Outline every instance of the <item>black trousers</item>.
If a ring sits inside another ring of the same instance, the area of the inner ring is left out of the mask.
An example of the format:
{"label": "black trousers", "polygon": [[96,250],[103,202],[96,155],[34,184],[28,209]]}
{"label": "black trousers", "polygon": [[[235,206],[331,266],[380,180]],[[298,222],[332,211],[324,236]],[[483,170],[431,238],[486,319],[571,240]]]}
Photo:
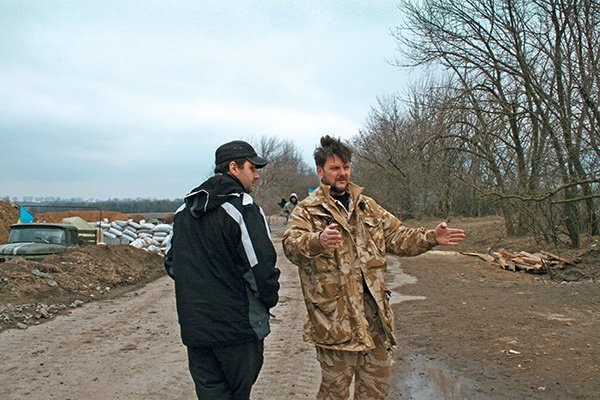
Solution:
{"label": "black trousers", "polygon": [[206,347],[188,347],[188,359],[190,373],[194,381],[198,399],[205,400],[249,400],[252,386],[256,381],[263,364],[264,343],[262,340],[243,343],[231,346],[210,348]]}

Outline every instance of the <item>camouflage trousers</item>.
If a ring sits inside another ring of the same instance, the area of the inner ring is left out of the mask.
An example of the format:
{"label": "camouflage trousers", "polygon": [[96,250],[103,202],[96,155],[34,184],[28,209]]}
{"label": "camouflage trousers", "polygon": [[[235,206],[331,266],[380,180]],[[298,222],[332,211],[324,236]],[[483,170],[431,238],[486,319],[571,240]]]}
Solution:
{"label": "camouflage trousers", "polygon": [[390,390],[390,354],[386,345],[384,331],[376,312],[377,308],[371,296],[367,295],[365,299],[365,311],[371,334],[376,345],[375,349],[363,352],[353,352],[327,349],[316,346],[317,358],[321,366],[322,380],[316,400],[344,400],[349,398],[352,380],[354,377],[354,400],[379,399],[384,399]]}

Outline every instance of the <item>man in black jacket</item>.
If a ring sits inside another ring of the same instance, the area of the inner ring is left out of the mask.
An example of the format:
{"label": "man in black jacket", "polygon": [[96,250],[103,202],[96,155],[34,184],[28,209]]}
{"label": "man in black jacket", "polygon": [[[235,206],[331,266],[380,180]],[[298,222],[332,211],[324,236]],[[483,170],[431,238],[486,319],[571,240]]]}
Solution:
{"label": "man in black jacket", "polygon": [[258,170],[267,164],[267,160],[258,156],[250,144],[243,141],[232,141],[217,148],[215,174],[186,196],[184,203],[175,214],[172,234],[165,259],[165,266],[169,275],[174,279],[178,315],[182,339],[188,350],[189,367],[199,399],[247,399],[262,367],[264,338],[269,334],[269,311],[278,302],[279,278],[280,272],[276,265],[276,254],[265,215],[249,194],[259,178]]}

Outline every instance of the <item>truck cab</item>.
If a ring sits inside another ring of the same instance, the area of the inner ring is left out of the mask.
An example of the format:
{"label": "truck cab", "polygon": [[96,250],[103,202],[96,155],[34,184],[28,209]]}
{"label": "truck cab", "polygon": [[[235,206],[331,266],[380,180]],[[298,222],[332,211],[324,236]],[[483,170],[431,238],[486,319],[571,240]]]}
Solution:
{"label": "truck cab", "polygon": [[60,254],[70,250],[81,246],[81,240],[78,235],[78,231],[75,226],[67,224],[39,223],[29,223],[25,224],[12,224],[7,244],[0,245],[0,263],[7,261],[15,257],[22,257],[28,260],[39,261],[52,254]]}

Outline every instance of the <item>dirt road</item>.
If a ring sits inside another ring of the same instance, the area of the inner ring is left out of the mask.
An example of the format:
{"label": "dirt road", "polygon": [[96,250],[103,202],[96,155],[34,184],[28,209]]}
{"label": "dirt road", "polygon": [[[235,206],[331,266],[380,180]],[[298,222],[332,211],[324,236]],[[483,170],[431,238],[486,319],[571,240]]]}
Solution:
{"label": "dirt road", "polygon": [[[390,258],[389,279],[399,345],[394,357],[392,399],[595,399],[600,386],[600,297],[597,283],[589,282],[560,284],[548,282],[542,277],[493,269],[476,259],[449,252],[435,252],[408,259]],[[25,399],[97,400],[118,399],[137,400],[194,399],[193,385],[187,370],[185,348],[181,345],[175,311],[172,280],[165,277],[118,298],[88,304],[54,320],[24,330],[12,329],[0,333],[0,399]],[[296,270],[281,253],[282,227],[273,227],[273,236],[280,255],[278,264],[282,271],[280,303],[273,311],[272,332],[266,340],[265,363],[253,392],[253,399],[309,399],[315,396],[320,377],[313,348],[302,341],[301,335],[304,311]]]}

